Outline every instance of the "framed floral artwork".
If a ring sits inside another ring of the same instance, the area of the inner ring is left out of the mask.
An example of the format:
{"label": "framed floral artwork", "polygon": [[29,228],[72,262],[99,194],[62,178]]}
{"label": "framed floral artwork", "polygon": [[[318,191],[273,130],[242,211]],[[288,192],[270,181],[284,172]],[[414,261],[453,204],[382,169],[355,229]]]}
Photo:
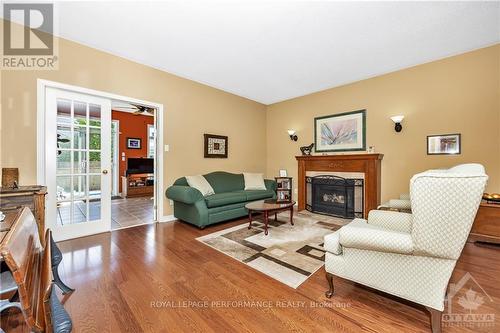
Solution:
{"label": "framed floral artwork", "polygon": [[319,117],[314,118],[315,152],[321,152],[359,151],[366,150],[366,110],[355,111]]}

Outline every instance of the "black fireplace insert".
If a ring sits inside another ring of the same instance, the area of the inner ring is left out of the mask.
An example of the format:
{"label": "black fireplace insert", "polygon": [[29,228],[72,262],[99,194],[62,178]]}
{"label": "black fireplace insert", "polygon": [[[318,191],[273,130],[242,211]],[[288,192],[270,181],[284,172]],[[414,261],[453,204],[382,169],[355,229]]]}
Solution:
{"label": "black fireplace insert", "polygon": [[363,179],[348,179],[336,176],[328,175],[321,175],[312,177],[306,177],[306,209],[313,212],[345,218],[350,218],[363,217],[364,183]]}

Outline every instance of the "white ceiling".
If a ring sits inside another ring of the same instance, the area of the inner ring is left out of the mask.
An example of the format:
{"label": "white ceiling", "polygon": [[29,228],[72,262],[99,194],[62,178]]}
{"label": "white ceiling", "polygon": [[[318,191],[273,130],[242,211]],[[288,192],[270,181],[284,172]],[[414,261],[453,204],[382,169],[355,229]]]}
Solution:
{"label": "white ceiling", "polygon": [[74,2],[58,4],[59,34],[63,37],[187,78],[266,104],[273,103],[468,51],[500,42],[500,2],[287,2],[283,1],[209,2],[101,2]]}

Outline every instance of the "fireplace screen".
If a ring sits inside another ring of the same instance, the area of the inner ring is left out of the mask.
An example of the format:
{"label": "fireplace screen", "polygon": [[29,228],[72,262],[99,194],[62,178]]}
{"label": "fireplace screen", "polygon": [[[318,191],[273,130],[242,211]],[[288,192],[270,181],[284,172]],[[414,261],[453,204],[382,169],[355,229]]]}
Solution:
{"label": "fireplace screen", "polygon": [[306,209],[312,212],[347,218],[363,217],[363,210],[364,204],[363,200],[364,194],[364,183],[363,179],[348,179],[336,176],[326,175],[311,177],[306,177]]}

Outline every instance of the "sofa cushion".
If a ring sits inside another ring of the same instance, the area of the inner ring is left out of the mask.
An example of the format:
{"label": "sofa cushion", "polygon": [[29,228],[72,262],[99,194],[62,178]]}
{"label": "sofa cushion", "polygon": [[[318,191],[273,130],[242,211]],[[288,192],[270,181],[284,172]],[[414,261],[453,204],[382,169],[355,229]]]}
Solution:
{"label": "sofa cushion", "polygon": [[201,192],[202,195],[205,196],[211,195],[215,193],[212,187],[204,177],[205,176],[199,175],[196,175],[192,176],[185,176],[186,180],[190,187],[194,188]]}
{"label": "sofa cushion", "polygon": [[266,190],[265,182],[264,181],[263,174],[261,173],[243,173],[245,186],[244,190]]}
{"label": "sofa cushion", "polygon": [[270,190],[247,190],[243,191],[246,195],[248,201],[252,201],[270,198],[272,198],[274,194],[274,191]]}
{"label": "sofa cushion", "polygon": [[238,191],[239,192],[234,192],[218,193],[205,197],[205,200],[208,208],[217,207],[236,203],[243,202],[247,201],[247,197],[244,192]]}

